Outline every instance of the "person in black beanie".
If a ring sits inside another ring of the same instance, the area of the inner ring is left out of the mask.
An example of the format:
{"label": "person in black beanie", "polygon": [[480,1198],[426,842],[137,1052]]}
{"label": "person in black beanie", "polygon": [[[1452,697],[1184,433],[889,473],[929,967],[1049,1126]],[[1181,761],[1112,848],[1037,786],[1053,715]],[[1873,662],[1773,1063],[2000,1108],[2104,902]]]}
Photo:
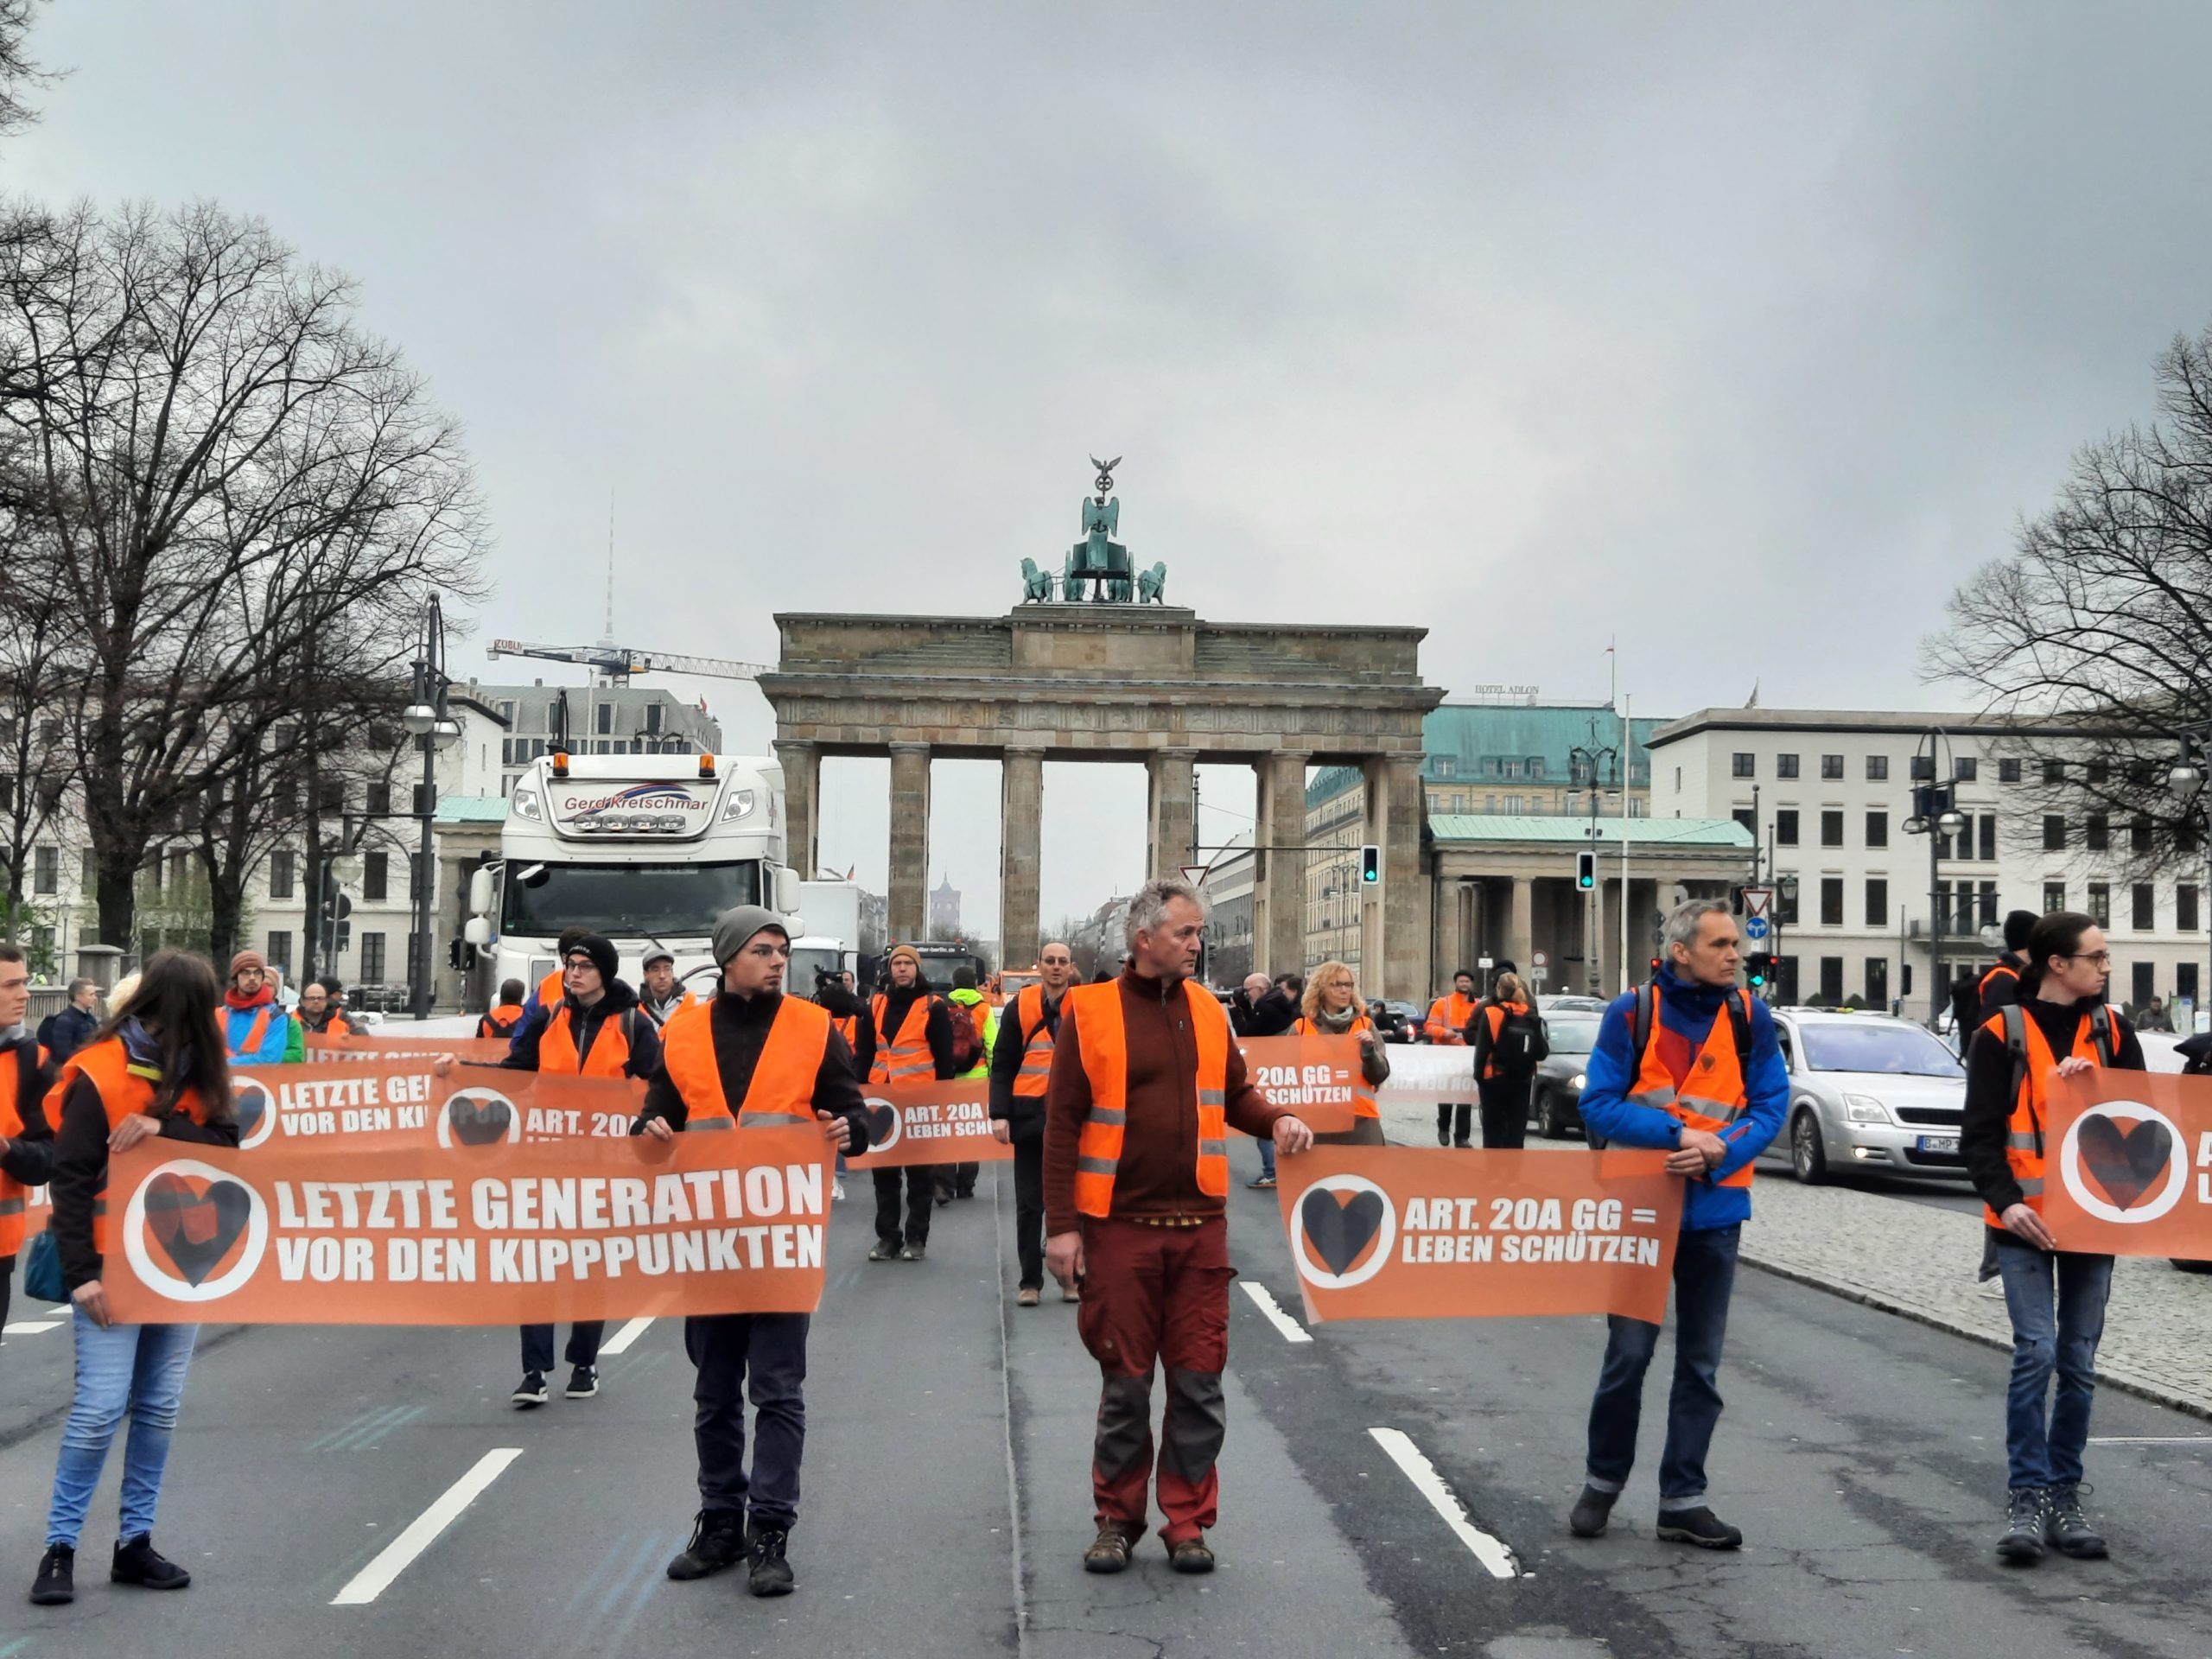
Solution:
{"label": "person in black beanie", "polygon": [[[2021,973],[2027,962],[2025,951],[2029,938],[2041,918],[2036,912],[2016,909],[2006,915],[2003,925],[2004,949],[1994,963],[1984,971],[1976,985],[1977,1009],[1973,1023],[1978,1028],[2003,1007],[2019,1001]],[[1967,1033],[1961,1032],[1961,1049],[1964,1052]]]}

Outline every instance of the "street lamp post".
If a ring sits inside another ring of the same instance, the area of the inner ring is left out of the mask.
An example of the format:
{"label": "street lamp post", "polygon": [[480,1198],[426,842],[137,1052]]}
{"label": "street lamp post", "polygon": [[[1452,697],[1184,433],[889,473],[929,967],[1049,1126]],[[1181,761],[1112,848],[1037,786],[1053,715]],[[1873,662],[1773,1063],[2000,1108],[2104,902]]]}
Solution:
{"label": "street lamp post", "polygon": [[419,744],[423,756],[423,778],[416,804],[419,838],[415,913],[415,949],[410,951],[410,1013],[418,1021],[430,1017],[434,975],[431,943],[435,889],[435,817],[436,804],[435,757],[438,746],[460,736],[460,726],[450,715],[443,625],[439,597],[434,594],[429,600],[418,655],[414,664],[410,700],[402,714],[402,725]]}
{"label": "street lamp post", "polygon": [[1944,931],[1944,909],[1939,888],[1940,836],[1956,836],[1965,827],[1967,820],[1957,810],[1955,785],[1942,775],[1947,772],[1955,775],[1955,760],[1948,767],[1944,763],[1952,754],[1948,735],[1937,728],[1930,728],[1919,739],[1911,769],[1916,775],[1923,753],[1927,758],[1927,781],[1913,785],[1914,811],[1901,827],[1906,834],[1928,836],[1929,850],[1930,949],[1929,973],[1930,1030],[1939,1025],[1946,995],[1941,954]]}
{"label": "street lamp post", "polygon": [[[1591,744],[1570,750],[1570,766],[1579,763],[1588,774],[1590,791],[1590,822],[1586,835],[1594,860],[1598,849],[1599,813],[1604,785],[1599,782],[1599,761],[1607,762],[1609,768],[1618,769],[1622,751],[1616,746],[1599,747],[1596,741],[1596,721],[1592,719]],[[1590,992],[1595,995],[1601,990],[1599,960],[1602,950],[1602,875],[1585,899],[1585,969]],[[1624,881],[1622,903],[1624,913],[1629,899]],[[1621,786],[1625,813],[1626,792],[1624,782]],[[1622,831],[1625,849],[1626,827]]]}
{"label": "street lamp post", "polygon": [[[2177,734],[2178,753],[2167,780],[2174,791],[2191,791],[2182,807],[2182,821],[2195,823],[2204,838],[2203,848],[2207,859],[2207,881],[2200,904],[2212,910],[2212,799],[2208,799],[2208,786],[2212,785],[2212,725],[2186,729]],[[2199,984],[2196,1003],[2200,1009],[2212,1003],[2212,973]]]}

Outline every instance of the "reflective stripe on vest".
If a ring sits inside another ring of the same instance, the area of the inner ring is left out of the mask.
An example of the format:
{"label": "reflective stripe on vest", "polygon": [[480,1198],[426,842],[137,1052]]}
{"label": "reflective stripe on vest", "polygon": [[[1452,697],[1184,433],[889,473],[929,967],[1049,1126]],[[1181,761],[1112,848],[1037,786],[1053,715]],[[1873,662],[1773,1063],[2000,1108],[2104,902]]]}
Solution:
{"label": "reflective stripe on vest", "polygon": [[1055,1043],[1054,1032],[1044,1017],[1044,994],[1040,986],[1024,987],[1014,1002],[1014,1016],[1017,1031],[1029,1033],[1023,1040],[1020,1064],[1012,1090],[1016,1097],[1041,1098],[1046,1094]]}
{"label": "reflective stripe on vest", "polygon": [[[1379,1118],[1379,1107],[1373,1086],[1365,1082],[1363,1063],[1355,1065],[1351,1076],[1353,1093],[1352,1109],[1356,1118]],[[1320,1032],[1302,1017],[1293,1025],[1289,1035],[1333,1035],[1338,1033]],[[1357,1015],[1344,1034],[1356,1039],[1362,1032],[1373,1029],[1372,1023],[1365,1014]]]}
{"label": "reflective stripe on vest", "polygon": [[[826,1012],[812,1002],[785,995],[778,1007],[734,1122],[737,1128],[777,1128],[813,1123],[816,1082],[827,1051],[831,1021]],[[663,1032],[664,1068],[686,1105],[688,1129],[720,1129],[734,1125],[715,1050],[710,1003],[695,1003],[672,1016]]]}
{"label": "reflective stripe on vest", "polygon": [[940,1000],[929,995],[918,995],[911,1004],[896,1035],[884,1031],[883,1025],[887,1010],[888,997],[880,994],[872,999],[871,1008],[878,1038],[869,1080],[877,1084],[935,1080],[936,1065],[925,1036],[930,1008]]}
{"label": "reflective stripe on vest", "polygon": [[[2041,1213],[2045,1184],[2045,1156],[2042,1128],[2048,1079],[2059,1063],[2040,1027],[2020,1003],[2004,1006],[1980,1027],[2013,1052],[2015,1033],[2024,1065],[2007,1125],[2005,1145],[2008,1166],[2029,1207]],[[2096,1039],[2093,1014],[2085,1010],[2080,1016],[2069,1055],[2101,1066],[2108,1065],[2110,1058],[2101,1051]],[[2003,1227],[2002,1217],[1985,1204],[1985,1220],[1992,1227]]]}
{"label": "reflective stripe on vest", "polygon": [[[1075,1187],[1077,1211],[1101,1219],[1110,1216],[1114,1185],[1126,1129],[1128,1058],[1120,982],[1070,988],[1064,1000],[1062,1018],[1076,1018],[1078,1049],[1093,1099],[1079,1135]],[[1226,1198],[1229,1186],[1225,1112],[1226,1074],[1231,1040],[1226,1017],[1217,1001],[1191,980],[1180,983],[1190,1010],[1197,1054],[1197,1146],[1194,1173],[1198,1191],[1208,1197]]]}
{"label": "reflective stripe on vest", "polygon": [[572,1075],[608,1077],[622,1077],[630,1057],[630,1046],[620,1012],[608,1014],[601,1020],[588,1054],[580,1057],[574,1038],[570,1008],[564,1001],[556,1012],[539,1041],[539,1070]]}
{"label": "reflective stripe on vest", "polygon": [[[64,1102],[75,1078],[81,1074],[91,1081],[99,1093],[111,1131],[130,1115],[151,1115],[156,1094],[155,1079],[148,1068],[131,1066],[121,1038],[111,1036],[79,1051],[69,1059],[45,1101],[48,1119],[59,1134]],[[92,1205],[94,1247],[101,1255],[111,1254],[105,1183]],[[197,1123],[208,1122],[205,1098],[195,1090],[184,1096],[179,1103]]]}
{"label": "reflective stripe on vest", "polygon": [[1471,1021],[1478,1003],[1458,994],[1456,990],[1446,997],[1437,998],[1432,1004],[1427,1019],[1427,1034],[1433,1043],[1446,1046],[1465,1046],[1464,1028]]}
{"label": "reflective stripe on vest", "polygon": [[[1747,1088],[1737,1052],[1733,1023],[1724,1001],[1679,1090],[1661,1054],[1662,1030],[1658,1007],[1652,1007],[1650,1033],[1630,1102],[1669,1111],[1686,1128],[1719,1134],[1747,1109]],[[1725,1186],[1748,1188],[1753,1184],[1752,1165],[1747,1163],[1719,1183]],[[1748,993],[1738,990],[1730,994],[1742,997],[1747,1020],[1751,1014]],[[1657,999],[1656,988],[1648,984],[1635,994]]]}

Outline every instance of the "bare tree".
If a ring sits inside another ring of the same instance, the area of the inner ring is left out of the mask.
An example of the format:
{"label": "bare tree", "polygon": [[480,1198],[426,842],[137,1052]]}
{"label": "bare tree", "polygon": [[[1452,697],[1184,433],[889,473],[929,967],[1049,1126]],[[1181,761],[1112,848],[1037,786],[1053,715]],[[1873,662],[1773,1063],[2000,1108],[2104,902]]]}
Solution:
{"label": "bare tree", "polygon": [[19,515],[0,508],[0,867],[4,867],[5,913],[0,930],[9,943],[16,943],[35,849],[63,809],[78,772],[70,737],[76,725],[69,711],[81,682],[73,667],[68,617],[41,568],[47,551]]}
{"label": "bare tree", "polygon": [[2013,556],[1985,566],[1951,596],[1948,628],[1925,645],[1929,673],[1973,687],[1988,715],[2024,729],[2001,753],[2020,768],[2021,831],[2039,836],[2045,814],[2067,822],[2069,850],[2110,856],[2145,872],[2197,849],[2200,832],[2165,782],[2181,734],[2202,732],[2212,716],[2212,327],[2193,338],[2177,337],[2155,364],[2158,419],[2083,446],[2055,505],[2021,528]]}
{"label": "bare tree", "polygon": [[49,84],[54,77],[38,65],[29,53],[28,36],[38,0],[0,0],[0,137],[15,133],[37,118],[27,98],[32,89]]}

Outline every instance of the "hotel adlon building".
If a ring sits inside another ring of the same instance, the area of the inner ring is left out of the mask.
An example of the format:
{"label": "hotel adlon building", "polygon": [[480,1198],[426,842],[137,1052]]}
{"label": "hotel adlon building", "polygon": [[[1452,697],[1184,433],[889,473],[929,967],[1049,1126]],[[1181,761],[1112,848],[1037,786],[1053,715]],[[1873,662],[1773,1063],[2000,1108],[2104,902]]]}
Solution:
{"label": "hotel adlon building", "polygon": [[[2082,804],[2065,809],[2037,786],[2043,765],[2083,765],[2079,738],[1965,715],[1749,709],[1706,709],[1664,724],[1649,738],[1653,816],[1738,819],[1772,853],[1767,875],[1796,874],[1796,902],[1778,915],[1777,994],[1786,1001],[1821,997],[1929,1016],[1932,909],[1942,906],[1938,982],[1947,983],[1960,968],[1994,959],[1986,935],[2011,909],[2087,911],[2105,927],[2113,959],[2111,999],[2134,1007],[2155,996],[2198,1000],[2209,949],[2202,855],[2145,871],[2133,866],[2133,827]],[[1909,834],[1916,773],[1953,780],[1965,826],[1955,837],[1935,831],[1936,863],[1931,885],[1929,834]]]}

